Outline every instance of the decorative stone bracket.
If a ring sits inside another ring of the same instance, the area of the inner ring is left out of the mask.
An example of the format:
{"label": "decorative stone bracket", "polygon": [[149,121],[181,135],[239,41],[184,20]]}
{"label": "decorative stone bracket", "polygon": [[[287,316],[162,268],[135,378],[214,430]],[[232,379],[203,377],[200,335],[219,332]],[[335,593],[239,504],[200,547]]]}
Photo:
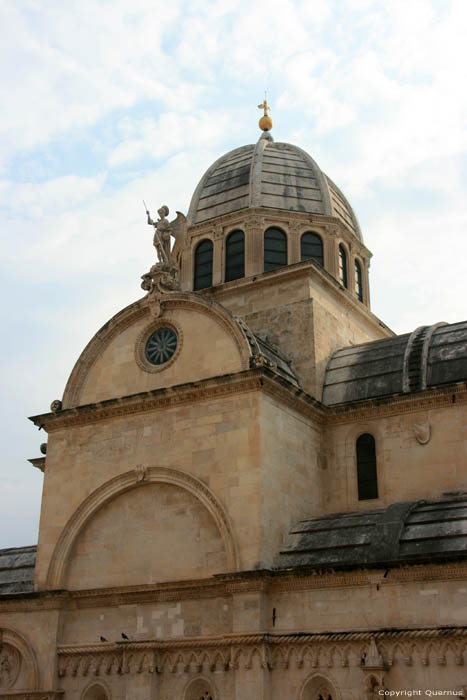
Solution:
{"label": "decorative stone bracket", "polygon": [[149,272],[142,275],[142,279],[141,288],[147,292],[147,297],[151,303],[150,306],[151,314],[156,318],[163,314],[161,299],[163,295],[180,290],[180,283],[178,279],[178,267],[173,261],[157,263],[150,268]]}

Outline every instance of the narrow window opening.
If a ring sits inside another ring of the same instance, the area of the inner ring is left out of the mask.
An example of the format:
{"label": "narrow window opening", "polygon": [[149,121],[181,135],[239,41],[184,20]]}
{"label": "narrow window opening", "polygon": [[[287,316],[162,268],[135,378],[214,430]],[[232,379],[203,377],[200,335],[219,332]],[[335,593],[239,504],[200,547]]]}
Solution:
{"label": "narrow window opening", "polygon": [[226,242],[226,258],[225,281],[227,282],[244,277],[245,271],[245,239],[244,232],[240,230],[236,230],[229,235]]}
{"label": "narrow window opening", "polygon": [[287,265],[287,239],[285,233],[279,229],[275,228],[268,228],[264,235],[264,271],[268,271]]}
{"label": "narrow window opening", "polygon": [[359,301],[363,302],[363,291],[362,276],[362,272],[360,264],[356,259],[355,261],[355,292],[356,296]]}
{"label": "narrow window opening", "polygon": [[347,269],[347,255],[345,249],[341,243],[339,246],[339,279],[342,285],[346,288],[348,288]]}
{"label": "narrow window opening", "polygon": [[322,266],[324,265],[323,246],[322,239],[318,234],[311,232],[305,232],[301,238],[301,261],[313,259]]}
{"label": "narrow window opening", "polygon": [[358,496],[359,500],[366,500],[378,498],[377,472],[376,463],[376,453],[374,437],[370,434],[364,434],[359,436],[356,443],[357,463]]}
{"label": "narrow window opening", "polygon": [[203,240],[197,247],[195,253],[195,264],[194,285],[194,289],[197,290],[212,286],[213,258],[213,243],[209,240]]}

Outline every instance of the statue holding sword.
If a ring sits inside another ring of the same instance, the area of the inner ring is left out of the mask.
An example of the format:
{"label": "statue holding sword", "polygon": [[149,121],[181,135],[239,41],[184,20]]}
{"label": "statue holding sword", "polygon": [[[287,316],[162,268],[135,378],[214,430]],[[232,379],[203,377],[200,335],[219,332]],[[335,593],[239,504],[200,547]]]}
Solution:
{"label": "statue holding sword", "polygon": [[170,223],[167,218],[170,209],[165,205],[161,206],[158,210],[159,219],[155,222],[151,217],[148,209],[143,199],[147,217],[147,224],[154,226],[154,231],[153,244],[156,249],[158,259],[160,263],[173,263],[171,256],[171,242],[170,237],[173,236],[177,242],[183,235],[186,224],[185,216],[181,212],[177,212],[177,217]]}

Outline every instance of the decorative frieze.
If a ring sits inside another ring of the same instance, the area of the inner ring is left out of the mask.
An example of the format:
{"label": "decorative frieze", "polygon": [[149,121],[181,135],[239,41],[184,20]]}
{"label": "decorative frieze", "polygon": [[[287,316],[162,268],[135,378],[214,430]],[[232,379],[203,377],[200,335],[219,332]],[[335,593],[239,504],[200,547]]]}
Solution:
{"label": "decorative frieze", "polygon": [[328,669],[353,667],[362,669],[365,674],[379,674],[395,665],[446,665],[448,653],[457,665],[462,665],[467,655],[467,627],[460,627],[447,631],[443,629],[419,630],[400,630],[373,632],[351,632],[316,634],[275,634],[227,635],[220,637],[109,643],[98,646],[59,647],[59,676],[94,676],[115,674],[170,673],[181,674],[215,672],[229,672],[241,669],[257,668],[282,671],[292,668]]}

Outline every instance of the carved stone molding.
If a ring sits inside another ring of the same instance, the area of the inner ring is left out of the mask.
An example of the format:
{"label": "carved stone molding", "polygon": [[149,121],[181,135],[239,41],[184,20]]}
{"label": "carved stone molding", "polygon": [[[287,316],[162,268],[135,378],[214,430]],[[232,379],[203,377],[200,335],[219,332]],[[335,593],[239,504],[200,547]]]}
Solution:
{"label": "carved stone molding", "polygon": [[160,262],[152,266],[148,273],[143,274],[141,286],[143,290],[147,291],[146,299],[149,301],[149,309],[151,314],[155,319],[163,314],[162,301],[164,295],[180,290],[180,283],[178,277],[178,266],[172,261]]}
{"label": "carved stone molding", "polygon": [[[401,630],[391,637],[391,633],[354,633],[282,635],[257,634],[247,635],[226,635],[222,637],[180,639],[108,644],[89,647],[62,647],[58,649],[60,677],[120,674],[162,673],[227,672],[255,667],[283,673],[289,669],[301,668],[318,669],[362,668],[366,690],[374,690],[376,680],[382,688],[385,670],[388,674],[393,665],[445,665],[447,651],[454,652],[456,665],[461,665],[467,656],[467,629],[465,635],[447,637],[444,630],[436,630],[437,636],[426,637],[431,630]],[[378,647],[374,641],[378,636]]]}
{"label": "carved stone molding", "polygon": [[10,688],[14,685],[19,674],[21,663],[21,653],[14,647],[7,643],[2,643],[0,646],[0,688]]}
{"label": "carved stone molding", "polygon": [[[23,680],[25,680],[28,686],[32,690],[36,689],[39,684],[39,670],[35,653],[31,645],[23,635],[12,629],[8,628],[0,628],[0,688],[11,689],[21,671]],[[5,697],[2,692],[1,697]]]}
{"label": "carved stone molding", "polygon": [[431,424],[427,422],[418,422],[413,426],[413,430],[414,436],[418,443],[422,445],[426,444],[430,441],[431,435]]}
{"label": "carved stone molding", "polygon": [[[63,529],[52,556],[47,577],[47,589],[62,589],[69,554],[77,536],[97,511],[108,502],[118,495],[143,484],[160,482],[174,485],[188,491],[205,506],[213,518],[221,534],[225,549],[228,569],[235,572],[238,568],[238,552],[236,539],[231,522],[226,510],[213,493],[200,479],[181,471],[163,467],[148,467],[139,464],[136,469],[113,478],[102,485],[86,498],[71,517]],[[144,478],[138,478],[142,474]]]}
{"label": "carved stone molding", "polygon": [[48,433],[61,428],[93,423],[110,418],[127,416],[165,408],[195,403],[209,399],[252,391],[261,387],[260,370],[246,371],[220,378],[209,378],[178,387],[157,389],[121,398],[104,400],[93,404],[89,404],[66,410],[58,417],[48,414],[32,417],[31,420],[36,424],[41,423]]}

